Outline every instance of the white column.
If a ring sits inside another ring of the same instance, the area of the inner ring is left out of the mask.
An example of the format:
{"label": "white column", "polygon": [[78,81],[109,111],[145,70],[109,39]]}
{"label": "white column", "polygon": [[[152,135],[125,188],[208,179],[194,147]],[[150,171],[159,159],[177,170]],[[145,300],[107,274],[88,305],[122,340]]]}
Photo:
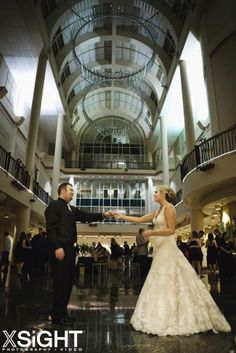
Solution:
{"label": "white column", "polygon": [[64,114],[59,112],[58,117],[57,124],[56,139],[55,146],[54,161],[53,166],[52,185],[52,191],[51,196],[53,199],[57,199],[57,191],[59,182],[59,178],[61,161],[62,146],[63,138],[64,115]]}
{"label": "white column", "polygon": [[204,229],[204,217],[202,212],[201,209],[192,209],[191,208],[190,213],[191,231],[199,231]]}
{"label": "white column", "polygon": [[162,150],[162,160],[163,178],[163,183],[167,185],[169,185],[169,165],[168,148],[167,129],[165,117],[161,116],[160,119],[161,136]]}
{"label": "white column", "polygon": [[43,90],[45,75],[46,70],[47,58],[44,53],[44,48],[39,56],[38,63],[36,77],[33,97],[30,120],[28,135],[27,140],[26,154],[25,163],[26,168],[29,173],[31,177],[30,189],[32,189],[33,181],[33,172],[35,157],[36,148],[38,133],[40,117],[41,105],[42,100]]}
{"label": "white column", "polygon": [[147,154],[147,162],[150,163],[151,166],[153,163],[153,156],[151,151],[148,151]]}
{"label": "white column", "polygon": [[195,142],[195,136],[194,129],[193,114],[191,100],[190,90],[189,86],[186,61],[182,60],[179,62],[181,81],[182,91],[183,103],[184,115],[185,127],[186,143],[186,147],[187,153],[191,152],[194,148]]}
{"label": "white column", "polygon": [[30,218],[30,214],[31,210],[30,207],[26,207],[22,206],[22,207],[17,208],[15,212],[16,214],[16,232],[17,236],[22,232],[28,233],[29,231]]}
{"label": "white column", "polygon": [[153,181],[150,177],[148,180],[147,189],[147,196],[146,200],[147,204],[147,210],[146,208],[147,213],[149,213],[153,211],[155,207],[154,202],[153,196],[154,190]]}
{"label": "white column", "polygon": [[76,161],[76,151],[74,150],[71,151],[71,156],[72,168],[76,167],[75,166],[75,163],[72,163]]}

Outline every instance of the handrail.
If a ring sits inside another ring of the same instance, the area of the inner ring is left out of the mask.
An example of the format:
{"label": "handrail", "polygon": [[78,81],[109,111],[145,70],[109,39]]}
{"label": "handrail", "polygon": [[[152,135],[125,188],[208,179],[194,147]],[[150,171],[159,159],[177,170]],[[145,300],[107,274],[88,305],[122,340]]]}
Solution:
{"label": "handrail", "polygon": [[182,201],[183,199],[182,189],[180,189],[180,191],[179,189],[177,193],[176,191],[175,200],[175,205],[176,205]]}
{"label": "handrail", "polygon": [[[7,152],[0,144],[0,166],[14,178],[14,184],[20,189],[24,190],[24,187],[29,190],[30,182],[30,177],[29,173],[25,168],[25,167],[20,159],[16,159],[16,160],[12,157],[10,152]],[[51,203],[51,198],[48,194],[43,188],[39,186],[39,184],[34,181],[33,190],[34,194],[42,201],[47,204]]]}
{"label": "handrail", "polygon": [[20,160],[20,159],[15,160],[11,155],[11,153],[6,151],[1,145],[0,147],[0,166],[10,174],[11,174],[14,179],[15,179],[26,188],[29,188],[30,182],[30,176],[28,172],[25,168],[25,167]]}
{"label": "handrail", "polygon": [[201,165],[206,165],[215,158],[225,154],[236,150],[236,124],[235,126],[210,138],[205,140],[194,148],[183,160],[180,166],[181,176],[181,181],[183,181],[184,177],[195,168],[200,168]]}
{"label": "handrail", "polygon": [[152,163],[148,162],[128,162],[118,161],[114,162],[110,161],[91,161],[87,160],[89,161],[67,161],[65,167],[68,168],[78,168],[83,170],[88,168],[93,169],[122,169],[126,171],[131,170],[139,170],[143,169],[147,170],[151,170],[155,169],[155,167]]}
{"label": "handrail", "polygon": [[33,193],[41,200],[48,205],[49,203],[53,201],[53,200],[49,195],[39,184],[39,183],[34,180],[33,187]]}

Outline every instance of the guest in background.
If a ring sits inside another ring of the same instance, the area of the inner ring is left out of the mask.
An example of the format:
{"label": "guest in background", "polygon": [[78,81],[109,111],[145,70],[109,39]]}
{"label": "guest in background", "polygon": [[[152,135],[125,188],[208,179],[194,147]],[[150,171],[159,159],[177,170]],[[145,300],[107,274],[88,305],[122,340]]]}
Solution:
{"label": "guest in background", "polygon": [[24,255],[23,242],[26,238],[26,234],[25,232],[21,232],[19,238],[19,239],[16,244],[15,248],[13,252],[13,255],[16,262],[17,270],[17,275],[20,276],[22,275],[22,271],[24,264]]}
{"label": "guest in background", "polygon": [[201,276],[201,261],[202,257],[201,252],[201,242],[197,231],[192,231],[191,236],[191,238],[188,243],[189,251],[189,260],[191,264],[199,276],[200,278]]}
{"label": "guest in background", "polygon": [[215,239],[214,238],[213,233],[209,233],[208,236],[208,240],[207,238],[205,246],[207,249],[207,266],[209,271],[215,273],[217,268],[218,251],[218,247]]}
{"label": "guest in background", "polygon": [[179,249],[180,249],[187,259],[189,259],[189,251],[187,242],[183,242],[180,236],[178,236],[177,239],[177,245]]}
{"label": "guest in background", "polygon": [[33,265],[33,255],[31,239],[31,233],[26,233],[26,236],[22,243],[23,251],[24,267],[23,265],[22,273],[28,281],[30,278],[32,273]]}
{"label": "guest in background", "polygon": [[7,231],[4,232],[3,247],[1,257],[0,266],[1,272],[2,270],[4,274],[4,278],[7,275],[9,263],[9,255],[12,249],[12,246],[13,242],[9,232]]}
{"label": "guest in background", "polygon": [[148,247],[149,241],[149,240],[144,237],[142,233],[146,230],[144,228],[140,228],[138,231],[138,233],[136,236],[136,242],[137,248],[136,255],[133,261],[139,263],[140,267],[140,275],[142,280],[144,280],[146,278],[149,268],[147,264]]}
{"label": "guest in background", "polygon": [[230,239],[230,236],[226,233],[228,232],[223,232],[222,241],[221,239],[220,246],[220,259],[219,270],[220,278],[223,280],[232,280],[234,276],[233,261],[233,250],[234,248],[233,243]]}

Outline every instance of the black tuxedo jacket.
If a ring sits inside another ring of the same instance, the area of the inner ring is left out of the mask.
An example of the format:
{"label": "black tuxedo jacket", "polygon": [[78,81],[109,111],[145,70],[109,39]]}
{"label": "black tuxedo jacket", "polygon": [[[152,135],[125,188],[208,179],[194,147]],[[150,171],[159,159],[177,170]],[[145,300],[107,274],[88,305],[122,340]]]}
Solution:
{"label": "black tuxedo jacket", "polygon": [[98,221],[102,221],[103,217],[102,213],[93,213],[85,212],[80,210],[76,207],[70,205],[71,211],[69,210],[68,205],[66,201],[58,197],[58,200],[51,202],[48,206],[45,211],[46,223],[46,228],[47,234],[50,244],[54,250],[63,247],[63,243],[73,244],[77,242],[77,235],[76,222],[87,223]]}

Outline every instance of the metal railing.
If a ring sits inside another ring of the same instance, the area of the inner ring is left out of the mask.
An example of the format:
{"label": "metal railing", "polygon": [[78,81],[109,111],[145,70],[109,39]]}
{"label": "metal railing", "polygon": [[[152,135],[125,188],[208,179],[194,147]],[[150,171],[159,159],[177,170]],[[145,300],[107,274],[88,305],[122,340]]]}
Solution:
{"label": "metal railing", "polygon": [[52,200],[53,202],[53,200],[49,195],[39,184],[39,183],[34,181],[33,186],[33,193],[41,200],[48,205]]}
{"label": "metal railing", "polygon": [[175,196],[175,205],[179,203],[183,200],[182,193],[182,189],[178,190],[178,191]]}
{"label": "metal railing", "polygon": [[125,171],[137,169],[136,170],[144,169],[147,170],[151,170],[155,169],[154,165],[152,163],[148,162],[122,162],[116,161],[118,162],[106,161],[67,161],[65,166],[67,167],[65,168],[78,168],[84,170],[89,168],[92,169],[122,169]]}
{"label": "metal railing", "polygon": [[0,147],[0,166],[15,178],[18,182],[24,186],[24,187],[29,188],[30,182],[30,176],[28,172],[25,168],[21,161],[19,159],[15,160],[11,155],[9,151],[8,153],[1,145]]}
{"label": "metal railing", "polygon": [[194,150],[189,153],[184,159],[180,167],[181,169],[181,180],[183,181],[184,177],[191,171],[196,168],[200,168],[205,165],[209,164],[209,162],[215,158],[225,154],[236,150],[236,125],[234,127],[203,141],[203,142],[195,146]]}
{"label": "metal railing", "polygon": [[[29,189],[30,185],[30,178],[31,180],[29,173],[25,168],[25,167],[20,159],[16,159],[16,161],[11,155],[11,153],[6,151],[1,145],[0,147],[0,167],[1,167],[15,179],[11,182],[19,189],[24,190],[24,188]],[[38,183],[34,181],[33,184],[33,192],[38,198],[44,202],[44,203],[49,204],[52,200],[48,193],[43,190],[42,187],[40,187]]]}

